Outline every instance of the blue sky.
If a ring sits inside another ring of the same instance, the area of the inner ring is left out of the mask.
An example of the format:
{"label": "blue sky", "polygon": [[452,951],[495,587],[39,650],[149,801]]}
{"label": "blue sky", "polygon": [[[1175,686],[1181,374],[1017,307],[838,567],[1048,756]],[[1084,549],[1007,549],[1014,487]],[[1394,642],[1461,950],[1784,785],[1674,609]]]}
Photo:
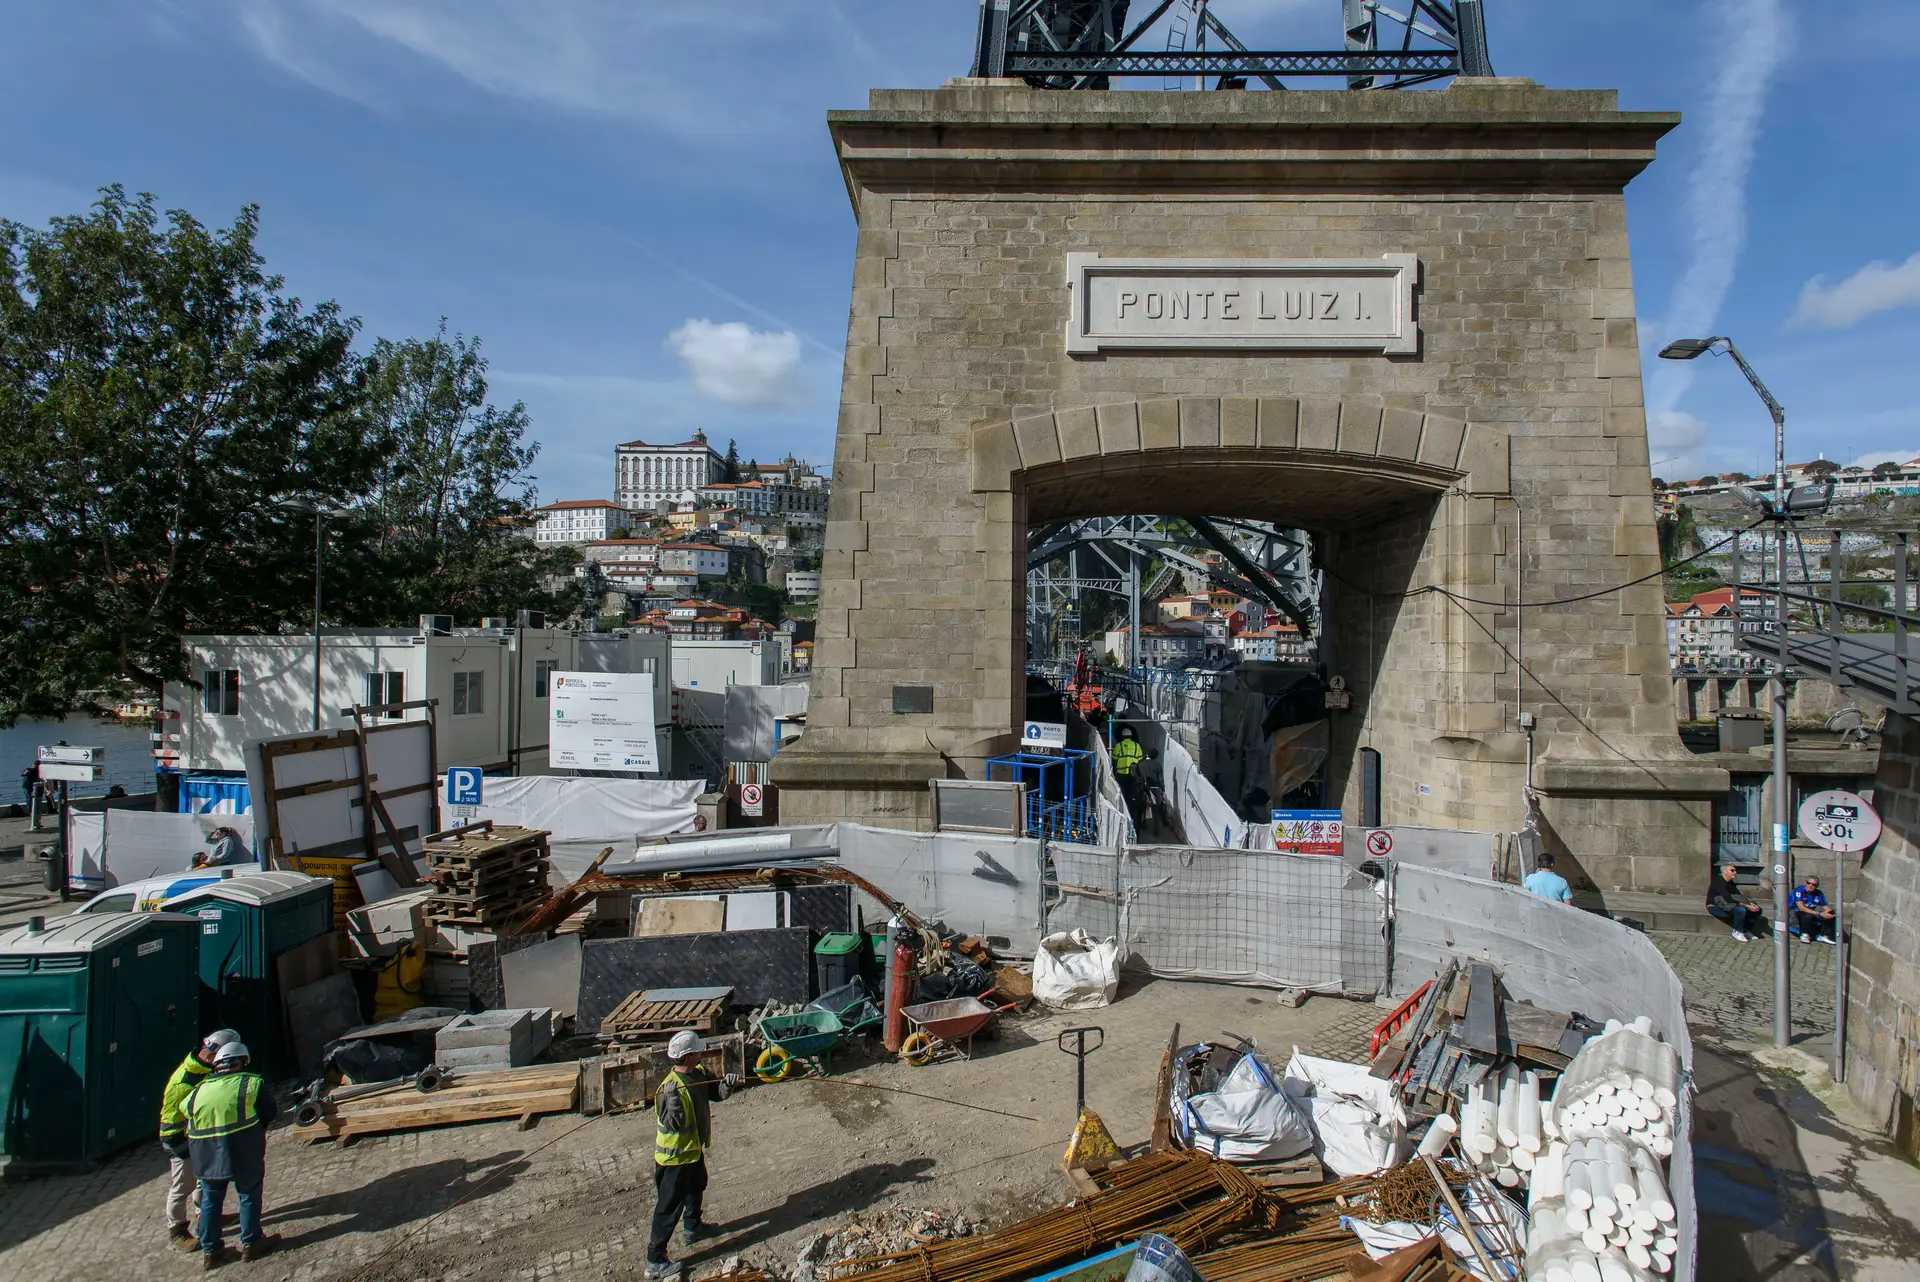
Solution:
{"label": "blue sky", "polygon": [[[748,456],[830,458],[854,227],[823,122],[827,109],[863,106],[869,86],[931,86],[967,70],[976,0],[88,0],[11,0],[0,17],[0,112],[10,124],[0,162],[0,215],[31,223],[83,208],[98,185],[116,181],[215,223],[259,202],[267,260],[303,299],[334,298],[373,335],[427,334],[440,317],[486,341],[496,397],[526,401],[543,451],[537,469],[542,499],[608,496],[615,441],[681,439],[697,426]],[[1841,17],[1811,0],[1485,0],[1495,70],[1561,88],[1618,87],[1623,107],[1686,112],[1653,168],[1629,189],[1630,228],[1653,428],[1656,475],[1771,467],[1769,422],[1729,361],[1657,363],[1658,339],[1696,329],[1732,334],[1789,411],[1789,455],[1844,459],[1920,453],[1914,352],[1920,349],[1920,76],[1920,29],[1909,0],[1855,0]],[[1334,47],[1339,0],[1214,0],[1214,8],[1250,47]]]}

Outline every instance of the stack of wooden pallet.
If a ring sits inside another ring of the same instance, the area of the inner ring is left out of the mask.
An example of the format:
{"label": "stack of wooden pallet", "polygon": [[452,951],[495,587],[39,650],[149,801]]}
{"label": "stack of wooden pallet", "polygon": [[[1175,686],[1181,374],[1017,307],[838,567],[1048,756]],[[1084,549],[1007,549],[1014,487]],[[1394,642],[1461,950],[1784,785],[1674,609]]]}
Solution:
{"label": "stack of wooden pallet", "polygon": [[606,1041],[626,1043],[648,1043],[667,1040],[677,1031],[688,1030],[703,1034],[712,1034],[718,1030],[732,992],[731,987],[717,987],[639,990],[632,993],[601,1021],[598,1037]]}
{"label": "stack of wooden pallet", "polygon": [[491,931],[511,929],[537,911],[549,899],[549,832],[521,827],[488,825],[424,843],[433,891],[427,902],[426,915],[430,923]]}
{"label": "stack of wooden pallet", "polygon": [[358,1135],[443,1126],[474,1121],[518,1118],[524,1129],[542,1114],[573,1111],[578,1097],[580,1066],[572,1062],[515,1069],[454,1075],[447,1086],[425,1094],[408,1085],[398,1085],[390,1090],[323,1105],[321,1119],[310,1125],[296,1125],[291,1132],[295,1138],[306,1140],[346,1140]]}

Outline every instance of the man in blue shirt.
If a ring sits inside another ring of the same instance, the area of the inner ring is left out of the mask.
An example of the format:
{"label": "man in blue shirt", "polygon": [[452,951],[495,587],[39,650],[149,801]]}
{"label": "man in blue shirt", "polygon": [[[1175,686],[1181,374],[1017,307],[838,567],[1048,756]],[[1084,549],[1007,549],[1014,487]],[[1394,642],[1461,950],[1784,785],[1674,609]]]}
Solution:
{"label": "man in blue shirt", "polygon": [[1553,871],[1554,857],[1549,853],[1543,853],[1538,858],[1536,871],[1526,877],[1523,882],[1523,887],[1532,894],[1563,904],[1571,904],[1570,883]]}
{"label": "man in blue shirt", "polygon": [[1835,914],[1820,888],[1817,876],[1808,876],[1801,887],[1794,888],[1790,898],[1790,909],[1796,929],[1795,933],[1807,944],[1813,943],[1816,937],[1830,944],[1835,943]]}

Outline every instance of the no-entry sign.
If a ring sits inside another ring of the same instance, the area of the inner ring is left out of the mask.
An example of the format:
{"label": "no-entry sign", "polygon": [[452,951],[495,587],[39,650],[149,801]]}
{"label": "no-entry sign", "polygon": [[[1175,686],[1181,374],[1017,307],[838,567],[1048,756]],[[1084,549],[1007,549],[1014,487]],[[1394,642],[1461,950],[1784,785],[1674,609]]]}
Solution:
{"label": "no-entry sign", "polygon": [[1393,847],[1393,838],[1387,830],[1377,829],[1367,833],[1365,842],[1367,852],[1371,855],[1377,857],[1383,857],[1389,854]]}

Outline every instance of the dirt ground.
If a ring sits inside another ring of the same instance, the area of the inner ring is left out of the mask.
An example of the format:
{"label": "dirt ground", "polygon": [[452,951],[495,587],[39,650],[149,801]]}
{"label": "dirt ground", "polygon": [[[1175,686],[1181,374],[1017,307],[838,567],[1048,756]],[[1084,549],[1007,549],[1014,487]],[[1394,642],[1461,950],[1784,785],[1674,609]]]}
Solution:
{"label": "dirt ground", "polygon": [[[731,1256],[787,1273],[810,1238],[854,1213],[894,1207],[958,1212],[993,1225],[1020,1218],[1069,1196],[1058,1163],[1074,1120],[1074,1060],[1055,1046],[1058,1031],[1080,1024],[1105,1028],[1105,1046],[1087,1059],[1087,1097],[1123,1145],[1145,1141],[1159,1062],[1175,1021],[1185,1042],[1233,1033],[1254,1037],[1280,1063],[1295,1045],[1311,1054],[1363,1059],[1368,1034],[1385,1012],[1369,1003],[1316,996],[1296,1010],[1280,1006],[1271,991],[1195,983],[1127,984],[1113,1007],[1067,1015],[1039,1012],[1004,1020],[998,1040],[977,1042],[974,1058],[913,1069],[891,1060],[837,1063],[835,1077],[753,1087],[716,1106],[706,1214],[725,1234],[688,1256],[692,1277],[713,1273]],[[652,1130],[650,1113],[603,1117],[552,1116],[525,1133],[505,1121],[308,1147],[278,1131],[270,1140],[265,1219],[284,1249],[264,1262],[221,1269],[235,1278],[313,1280],[624,1278],[640,1274],[652,1205]],[[166,1164],[156,1145],[144,1145],[84,1175],[9,1181],[0,1187],[0,1279],[60,1280],[183,1277],[200,1272],[198,1256],[165,1250],[160,1212]]]}

